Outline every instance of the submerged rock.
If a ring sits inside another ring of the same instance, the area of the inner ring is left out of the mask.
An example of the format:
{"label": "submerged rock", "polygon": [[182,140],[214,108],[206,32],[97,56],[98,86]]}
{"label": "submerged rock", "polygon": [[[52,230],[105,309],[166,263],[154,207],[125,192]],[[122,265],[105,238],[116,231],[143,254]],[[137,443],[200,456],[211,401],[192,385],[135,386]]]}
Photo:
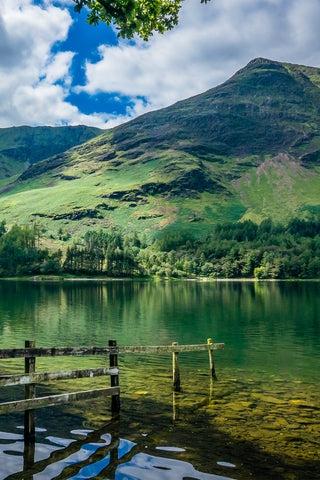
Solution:
{"label": "submerged rock", "polygon": [[259,393],[255,393],[251,394],[252,399],[253,398],[259,400],[263,402],[277,404],[282,404],[286,403],[282,400],[272,396]]}

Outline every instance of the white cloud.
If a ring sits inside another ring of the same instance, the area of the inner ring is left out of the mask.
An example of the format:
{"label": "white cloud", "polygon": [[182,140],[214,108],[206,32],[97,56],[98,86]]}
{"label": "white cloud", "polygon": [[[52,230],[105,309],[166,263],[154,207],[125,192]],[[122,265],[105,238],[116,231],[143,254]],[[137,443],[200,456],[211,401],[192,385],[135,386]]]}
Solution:
{"label": "white cloud", "polygon": [[[34,125],[85,124],[103,127],[116,125],[146,111],[168,105],[176,101],[204,91],[222,82],[253,58],[259,56],[280,60],[319,66],[320,62],[320,0],[212,0],[208,5],[201,5],[199,0],[185,0],[179,26],[164,35],[156,35],[147,43],[137,40],[135,44],[123,41],[117,46],[100,45],[100,59],[94,63],[86,62],[86,85],[77,87],[76,91],[84,91],[91,95],[102,92],[131,97],[132,103],[124,115],[104,113],[86,115],[68,101],[71,90],[71,66],[76,52],[53,52],[53,47],[67,38],[73,20],[67,7],[73,0],[43,0],[42,6],[34,4],[34,0],[0,0],[0,127],[25,124]],[[141,97],[147,98],[147,104],[141,101]]]}
{"label": "white cloud", "polygon": [[32,0],[0,0],[0,127],[25,124],[34,125],[44,124],[51,125],[84,123],[90,125],[96,125],[103,126],[105,121],[109,119],[109,115],[86,115],[81,113],[76,106],[69,104],[66,99],[70,91],[71,78],[69,74],[74,52],[64,52],[52,53],[52,48],[57,42],[62,41],[67,37],[72,20],[68,10],[64,8],[60,8],[47,1],[42,6],[33,4]]}
{"label": "white cloud", "polygon": [[134,98],[145,96],[148,100],[147,110],[166,106],[176,101],[204,91],[222,82],[252,59],[261,56],[277,60],[320,66],[320,38],[319,34],[320,14],[320,0],[250,0],[215,0],[206,5],[200,5],[200,0],[186,0],[183,7],[179,27],[163,36],[155,35],[148,44],[138,41],[134,46],[124,42],[118,46],[101,46],[99,52],[101,57],[99,61],[86,64],[87,85],[77,88],[92,94],[103,92],[114,92]]}
{"label": "white cloud", "polygon": [[50,58],[49,64],[45,67],[43,74],[45,79],[48,83],[53,84],[58,81],[62,81],[62,82],[70,84],[71,78],[69,73],[71,64],[75,53],[68,51],[63,51],[65,52],[60,52]]}

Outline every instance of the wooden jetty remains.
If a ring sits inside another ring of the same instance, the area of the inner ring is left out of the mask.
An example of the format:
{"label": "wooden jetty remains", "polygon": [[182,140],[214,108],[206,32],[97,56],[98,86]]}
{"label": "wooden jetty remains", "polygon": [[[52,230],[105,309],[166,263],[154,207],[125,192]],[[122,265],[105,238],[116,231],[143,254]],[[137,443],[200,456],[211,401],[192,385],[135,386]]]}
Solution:
{"label": "wooden jetty remains", "polygon": [[[21,480],[25,478],[31,478],[35,474],[43,470],[45,466],[58,461],[67,457],[87,442],[97,440],[105,429],[94,432],[84,440],[71,443],[68,447],[52,453],[48,459],[35,462],[35,448],[36,444],[35,435],[35,409],[63,404],[78,400],[90,399],[100,397],[111,397],[111,410],[113,421],[117,421],[120,410],[119,355],[135,354],[140,355],[172,354],[172,382],[174,394],[181,391],[181,381],[179,365],[179,355],[183,353],[207,351],[209,358],[209,371],[211,380],[216,378],[214,359],[214,351],[225,348],[223,343],[215,343],[212,339],[208,339],[206,343],[191,345],[180,345],[175,341],[171,345],[149,346],[118,346],[116,340],[110,340],[107,347],[69,347],[37,348],[34,341],[25,341],[25,347],[13,349],[0,349],[0,360],[24,358],[24,373],[20,375],[10,375],[0,374],[0,387],[6,387],[19,385],[24,387],[24,399],[0,403],[0,414],[14,413],[20,411],[24,411],[24,453],[23,472],[8,476],[9,480]],[[63,356],[83,357],[88,356],[101,356],[109,358],[108,364],[104,367],[52,372],[36,372],[36,358],[47,357],[61,357]],[[63,393],[40,397],[36,397],[36,385],[59,380],[72,380],[86,378],[102,377],[103,376],[110,376],[110,386],[82,391]],[[112,434],[113,441],[108,445],[104,446],[88,460],[92,462],[110,453],[110,465],[103,471],[104,475],[114,471],[118,465],[125,461],[127,455],[119,461],[118,454],[119,439],[117,434]],[[85,461],[76,465],[68,467],[61,476],[61,478],[69,478],[69,474],[77,473]],[[109,429],[115,424],[108,424]]]}
{"label": "wooden jetty remains", "polygon": [[[120,411],[119,359],[119,355],[128,354],[148,355],[172,353],[172,366],[173,388],[176,392],[181,391],[181,384],[179,364],[179,353],[207,351],[209,355],[209,368],[211,377],[216,379],[213,351],[225,348],[223,343],[214,343],[211,338],[205,344],[181,345],[174,341],[172,345],[152,346],[118,346],[116,340],[110,340],[107,347],[83,347],[37,348],[34,341],[25,341],[25,348],[9,349],[0,349],[0,359],[25,358],[25,370],[23,375],[0,375],[0,386],[6,387],[16,385],[23,385],[25,389],[25,399],[0,403],[0,414],[28,410],[67,403],[78,400],[90,399],[102,396],[110,396],[112,414]],[[98,356],[109,356],[109,365],[105,367],[53,372],[36,372],[36,357],[74,356],[78,357],[87,356]],[[100,376],[110,376],[110,386],[83,391],[65,393],[40,397],[36,397],[36,384],[39,384],[52,381],[99,377]],[[26,430],[30,431],[30,426],[26,425]]]}

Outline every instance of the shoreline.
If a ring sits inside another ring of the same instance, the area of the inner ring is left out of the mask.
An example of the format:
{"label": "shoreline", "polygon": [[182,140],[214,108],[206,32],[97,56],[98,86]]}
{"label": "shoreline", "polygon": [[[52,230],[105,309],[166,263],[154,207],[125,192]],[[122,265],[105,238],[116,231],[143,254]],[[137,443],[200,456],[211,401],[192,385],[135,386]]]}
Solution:
{"label": "shoreline", "polygon": [[235,282],[246,283],[262,283],[266,282],[270,283],[281,282],[320,282],[320,278],[315,278],[303,279],[299,278],[283,279],[273,279],[271,278],[267,279],[245,278],[219,278],[201,277],[189,278],[185,277],[181,278],[170,277],[166,278],[152,277],[121,277],[117,278],[113,277],[68,276],[46,275],[33,275],[35,276],[15,277],[0,277],[0,281],[9,281],[40,283],[69,283],[73,282],[77,283],[86,282],[98,283],[121,282],[184,282],[207,283],[215,283],[226,282],[231,283]]}

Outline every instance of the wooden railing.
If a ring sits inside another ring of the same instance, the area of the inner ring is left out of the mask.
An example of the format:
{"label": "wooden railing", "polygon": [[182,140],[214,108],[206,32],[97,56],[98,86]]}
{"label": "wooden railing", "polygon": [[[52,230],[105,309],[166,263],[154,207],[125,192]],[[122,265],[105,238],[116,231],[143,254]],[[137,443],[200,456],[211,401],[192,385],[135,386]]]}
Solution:
{"label": "wooden railing", "polygon": [[[117,346],[116,340],[110,340],[107,347],[83,347],[37,348],[34,341],[25,341],[25,348],[11,349],[0,349],[0,359],[25,358],[25,370],[23,375],[0,375],[0,386],[6,387],[16,385],[23,385],[25,389],[25,399],[0,403],[0,414],[19,411],[26,411],[38,408],[68,403],[72,401],[94,398],[101,396],[111,396],[111,409],[113,414],[120,411],[120,394],[119,377],[118,356],[124,354],[172,354],[172,370],[174,391],[181,391],[181,385],[179,363],[178,359],[180,353],[191,352],[207,351],[209,356],[209,366],[211,378],[216,378],[213,351],[225,348],[223,343],[215,343],[209,338],[207,343],[192,345],[180,345],[174,341],[172,345],[152,346]],[[109,366],[91,369],[83,369],[66,371],[36,373],[36,357],[74,356],[93,356],[95,355],[109,356]],[[52,395],[41,397],[36,397],[35,385],[51,381],[99,377],[101,376],[110,376],[110,386],[96,389]],[[28,431],[33,429],[26,425]]]}
{"label": "wooden railing", "polygon": [[[46,466],[66,458],[80,448],[89,441],[97,441],[104,432],[115,426],[114,422],[103,429],[92,433],[83,440],[73,442],[66,448],[53,452],[49,458],[35,462],[36,429],[34,409],[102,396],[111,396],[111,411],[116,425],[120,406],[120,392],[118,359],[119,355],[128,354],[148,355],[153,354],[172,354],[172,360],[173,390],[178,393],[181,389],[179,362],[179,353],[208,351],[210,376],[216,379],[213,351],[225,348],[223,344],[214,342],[209,338],[207,343],[192,345],[180,345],[174,341],[172,345],[152,346],[117,346],[116,341],[110,340],[107,347],[86,347],[36,348],[34,341],[25,341],[25,348],[0,350],[0,359],[24,358],[25,364],[24,373],[20,375],[0,375],[0,387],[19,385],[24,386],[25,392],[24,399],[10,402],[0,403],[0,414],[19,411],[24,411],[24,437],[23,472],[11,475],[7,479],[14,480],[20,480],[33,477],[33,475],[44,470]],[[93,355],[108,356],[109,362],[105,367],[53,372],[36,372],[36,358],[40,357],[73,356],[77,357]],[[59,380],[66,380],[110,376],[110,386],[108,387],[41,397],[36,397],[36,384]],[[110,464],[102,471],[101,478],[105,478],[114,473],[119,463],[123,463],[132,452],[120,459],[118,451],[119,435],[112,433],[112,442],[108,445],[104,445],[88,460],[91,462],[110,454]],[[78,473],[87,460],[73,465],[67,466],[59,478],[68,478],[74,474]],[[173,419],[176,414],[175,393],[173,399]]]}

